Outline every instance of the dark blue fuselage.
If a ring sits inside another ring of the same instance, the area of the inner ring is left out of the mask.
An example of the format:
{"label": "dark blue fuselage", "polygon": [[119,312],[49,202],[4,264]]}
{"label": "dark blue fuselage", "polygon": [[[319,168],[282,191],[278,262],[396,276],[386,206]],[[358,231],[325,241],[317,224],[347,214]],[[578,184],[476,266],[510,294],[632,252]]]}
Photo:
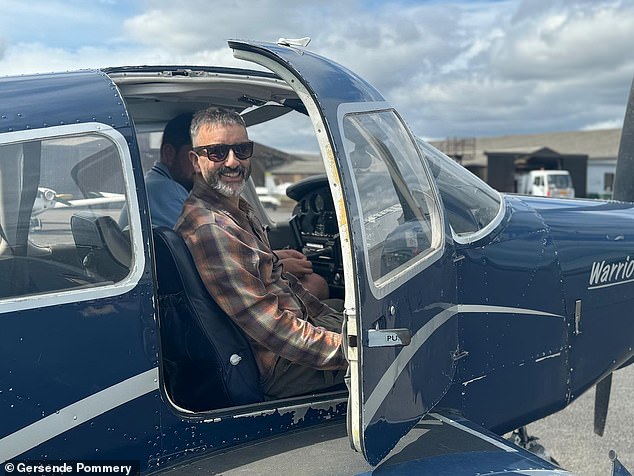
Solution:
{"label": "dark blue fuselage", "polygon": [[[605,374],[608,367],[616,368],[632,356],[630,344],[634,330],[634,320],[631,315],[634,266],[629,264],[634,256],[634,208],[628,203],[581,200],[558,200],[506,195],[507,212],[504,220],[489,236],[473,244],[459,247],[458,276],[459,303],[476,306],[460,316],[460,350],[469,353],[458,361],[457,377],[452,389],[440,404],[462,409],[466,417],[486,427],[505,432],[564,407]],[[525,408],[525,413],[518,415],[517,407]]]}

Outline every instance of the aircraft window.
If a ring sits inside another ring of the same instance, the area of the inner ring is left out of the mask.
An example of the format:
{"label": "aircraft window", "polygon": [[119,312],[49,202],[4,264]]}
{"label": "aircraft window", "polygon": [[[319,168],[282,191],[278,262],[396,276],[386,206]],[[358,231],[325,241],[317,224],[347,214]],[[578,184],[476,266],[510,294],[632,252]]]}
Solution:
{"label": "aircraft window", "polygon": [[121,159],[114,143],[103,135],[85,134],[36,140],[0,146],[0,298],[17,297],[113,283],[122,279],[129,274],[131,257],[129,235],[122,233],[115,222],[125,201],[124,184]]}
{"label": "aircraft window", "polygon": [[442,198],[447,218],[454,233],[459,236],[465,236],[476,233],[486,227],[496,218],[501,206],[501,200],[498,193],[472,173],[454,161],[421,140],[417,140],[429,163],[437,185]]}
{"label": "aircraft window", "polygon": [[252,162],[252,175],[258,197],[271,221],[275,223],[287,223],[293,213],[296,203],[286,195],[286,189],[301,180],[312,176],[324,174],[325,172],[310,118],[306,115],[293,111],[279,118],[248,127],[249,137],[256,142],[255,158]]}
{"label": "aircraft window", "polygon": [[439,216],[428,177],[417,151],[409,135],[396,115],[391,111],[359,114],[350,114],[344,117],[343,126],[347,154],[352,165],[358,193],[364,233],[364,241],[367,264],[372,280],[378,286],[402,269],[425,256],[439,244]]}

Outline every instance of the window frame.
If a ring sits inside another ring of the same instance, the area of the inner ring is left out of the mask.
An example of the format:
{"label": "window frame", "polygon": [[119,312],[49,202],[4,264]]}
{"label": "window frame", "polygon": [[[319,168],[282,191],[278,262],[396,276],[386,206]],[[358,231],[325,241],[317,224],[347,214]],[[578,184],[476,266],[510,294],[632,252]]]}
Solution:
{"label": "window frame", "polygon": [[[348,115],[391,113],[402,127],[419,159],[421,167],[429,184],[429,191],[431,195],[430,226],[432,233],[432,241],[429,248],[404,264],[382,276],[376,282],[372,275],[370,262],[366,247],[367,239],[365,227],[361,224],[360,228],[366,277],[370,291],[376,299],[382,299],[441,258],[445,250],[445,217],[435,182],[423,157],[414,137],[398,112],[388,102],[378,102],[376,103],[349,103],[341,104],[338,109],[338,126],[341,131],[345,157],[344,165],[350,177],[355,177],[349,150],[343,135],[344,121]],[[356,179],[352,179],[352,184],[357,210],[363,210]]]}
{"label": "window frame", "polygon": [[145,265],[144,247],[142,238],[140,214],[137,199],[132,160],[127,140],[120,132],[108,125],[96,122],[64,125],[10,132],[0,134],[0,146],[14,145],[34,141],[42,141],[75,137],[86,135],[94,135],[101,136],[113,143],[119,155],[124,182],[126,201],[130,215],[130,233],[132,260],[130,272],[123,280],[113,283],[108,283],[88,288],[70,288],[66,290],[57,290],[34,295],[0,298],[0,314],[27,309],[38,308],[120,295],[132,290],[141,279]]}

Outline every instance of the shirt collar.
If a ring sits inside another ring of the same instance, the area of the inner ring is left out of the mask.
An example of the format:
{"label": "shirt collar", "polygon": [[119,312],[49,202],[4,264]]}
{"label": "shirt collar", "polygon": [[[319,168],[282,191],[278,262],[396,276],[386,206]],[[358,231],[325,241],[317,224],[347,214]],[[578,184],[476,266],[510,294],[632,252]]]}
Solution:
{"label": "shirt collar", "polygon": [[161,162],[157,161],[153,164],[152,170],[153,169],[158,173],[167,177],[173,180],[173,178],[167,165]]}

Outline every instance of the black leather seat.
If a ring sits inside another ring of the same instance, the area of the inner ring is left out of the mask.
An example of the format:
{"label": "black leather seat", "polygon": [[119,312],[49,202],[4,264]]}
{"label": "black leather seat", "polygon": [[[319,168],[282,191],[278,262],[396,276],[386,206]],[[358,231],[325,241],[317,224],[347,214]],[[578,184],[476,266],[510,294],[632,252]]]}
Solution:
{"label": "black leather seat", "polygon": [[159,299],[159,325],[162,347],[162,358],[167,390],[174,402],[181,407],[195,411],[202,411],[263,401],[263,395],[259,382],[259,372],[250,346],[245,336],[209,295],[198,273],[188,248],[180,236],[170,228],[159,227],[153,229]]}
{"label": "black leather seat", "polygon": [[85,250],[84,266],[89,273],[93,274],[100,279],[109,280],[115,282],[121,280],[129,273],[132,260],[132,252],[129,234],[122,232],[113,218],[109,216],[82,212],[74,214],[71,218],[70,223],[74,241],[77,248]]}

